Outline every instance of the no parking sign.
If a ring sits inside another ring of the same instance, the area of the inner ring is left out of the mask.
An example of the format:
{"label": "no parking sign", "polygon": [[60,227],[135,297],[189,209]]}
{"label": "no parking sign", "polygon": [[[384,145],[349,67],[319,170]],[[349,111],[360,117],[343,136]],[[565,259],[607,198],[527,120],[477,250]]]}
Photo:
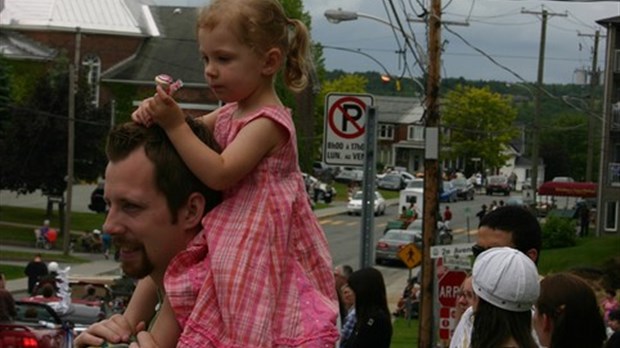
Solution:
{"label": "no parking sign", "polygon": [[353,94],[331,93],[326,96],[325,111],[323,155],[323,159],[325,163],[333,165],[347,165],[362,166],[364,162],[364,144],[366,125],[366,113],[367,107],[373,105],[374,99],[372,95],[364,94]]}

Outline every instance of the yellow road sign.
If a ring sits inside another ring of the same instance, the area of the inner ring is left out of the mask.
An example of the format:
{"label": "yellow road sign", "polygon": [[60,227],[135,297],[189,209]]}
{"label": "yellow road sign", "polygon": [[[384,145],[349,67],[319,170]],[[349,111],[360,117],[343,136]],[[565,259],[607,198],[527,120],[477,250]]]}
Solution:
{"label": "yellow road sign", "polygon": [[420,264],[421,260],[422,260],[422,256],[421,252],[415,244],[411,243],[404,246],[398,253],[399,258],[402,260],[409,269],[413,268]]}

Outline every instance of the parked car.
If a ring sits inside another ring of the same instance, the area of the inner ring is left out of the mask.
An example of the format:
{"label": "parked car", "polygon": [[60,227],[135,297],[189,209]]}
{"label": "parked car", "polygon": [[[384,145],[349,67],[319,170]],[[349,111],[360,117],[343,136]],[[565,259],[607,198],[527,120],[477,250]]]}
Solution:
{"label": "parked car", "polygon": [[406,188],[416,188],[423,189],[424,187],[424,179],[422,178],[414,178],[413,180],[408,182]]}
{"label": "parked car", "polygon": [[491,195],[495,193],[502,193],[506,196],[510,195],[511,188],[508,182],[508,178],[503,175],[497,175],[493,176],[489,176],[487,179],[486,192],[487,195]]}
{"label": "parked car", "polygon": [[63,321],[50,306],[44,303],[36,303],[19,301],[15,301],[16,316],[13,321],[0,322],[0,347],[26,347],[47,348],[68,347],[72,347],[71,323]]}
{"label": "parked car", "polygon": [[89,209],[97,213],[105,213],[107,210],[107,205],[104,199],[104,183],[99,183],[96,188],[92,191],[90,199],[90,203],[88,206]]}
{"label": "parked car", "polygon": [[399,175],[390,173],[377,180],[377,187],[381,189],[396,191],[400,191],[406,187],[406,183],[403,178]]}
{"label": "parked car", "polygon": [[364,173],[361,169],[353,167],[342,167],[339,172],[334,179],[336,182],[343,183],[351,183],[349,182],[361,183],[363,180]]}
{"label": "parked car", "polygon": [[450,181],[443,181],[441,186],[440,187],[439,198],[440,202],[456,202],[458,198],[457,194],[457,190],[452,184]]}
{"label": "parked car", "polygon": [[326,203],[330,203],[337,193],[337,190],[332,186],[321,181],[313,176],[306,173],[302,173],[306,189],[310,197],[315,203],[320,200],[324,201]]}
{"label": "parked car", "polygon": [[[338,171],[338,167],[334,167],[330,166],[324,162],[320,161],[313,161],[313,167],[312,172],[313,176],[325,181],[329,181],[333,179],[336,175]],[[326,179],[329,177],[329,180]]]}
{"label": "parked car", "polygon": [[91,301],[76,299],[72,299],[71,302],[66,310],[61,310],[61,298],[55,297],[46,298],[40,295],[20,299],[24,303],[45,304],[49,306],[53,309],[63,322],[71,323],[74,332],[78,334],[86,329],[91,325],[106,318],[106,313],[103,311],[101,301]]}
{"label": "parked car", "polygon": [[409,229],[405,230],[399,229],[393,229],[387,231],[383,237],[377,242],[375,249],[375,264],[381,264],[384,262],[395,262],[393,261],[401,262],[398,253],[400,250],[408,244],[413,243],[420,248],[422,247],[422,229]]}
{"label": "parked car", "polygon": [[464,200],[473,200],[475,195],[475,188],[472,182],[466,178],[462,177],[463,178],[457,178],[452,180],[452,184],[457,190],[457,197]]}
{"label": "parked car", "polygon": [[[360,215],[362,210],[363,195],[363,191],[357,191],[349,201],[347,207],[347,213],[350,215],[354,214],[356,215]],[[381,215],[385,214],[386,206],[386,202],[382,195],[377,191],[375,191],[374,210],[374,215]]]}

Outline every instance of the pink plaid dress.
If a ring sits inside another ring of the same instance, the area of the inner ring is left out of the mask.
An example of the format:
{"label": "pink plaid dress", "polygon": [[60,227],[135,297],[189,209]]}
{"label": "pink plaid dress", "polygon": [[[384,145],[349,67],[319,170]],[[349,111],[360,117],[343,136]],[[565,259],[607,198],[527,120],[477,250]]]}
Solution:
{"label": "pink plaid dress", "polygon": [[203,230],[186,249],[174,258],[168,268],[165,279],[165,288],[183,331],[177,347],[224,347],[228,348],[279,347],[333,347],[339,335],[336,327],[337,303],[331,258],[325,236],[310,207],[297,160],[296,135],[290,112],[282,107],[264,107],[252,115],[239,120],[232,119],[236,103],[225,105],[220,111],[215,128],[215,138],[224,148],[231,143],[241,128],[258,117],[268,117],[289,133],[288,142],[275,153],[263,159],[254,170],[237,185],[224,193],[224,201],[203,218]]}

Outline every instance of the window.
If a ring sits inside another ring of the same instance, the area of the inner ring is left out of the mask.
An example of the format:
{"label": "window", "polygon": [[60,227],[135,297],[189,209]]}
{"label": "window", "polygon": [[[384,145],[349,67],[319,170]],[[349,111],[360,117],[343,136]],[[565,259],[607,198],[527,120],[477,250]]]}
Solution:
{"label": "window", "polygon": [[99,98],[99,81],[101,69],[101,62],[98,56],[92,55],[94,54],[90,54],[85,56],[82,62],[84,69],[87,83],[89,87],[89,93],[91,102],[94,106],[98,106]]}
{"label": "window", "polygon": [[388,140],[392,140],[394,137],[394,126],[392,125],[383,124],[379,125],[378,139]]}
{"label": "window", "polygon": [[614,231],[614,232],[618,230],[618,205],[619,205],[617,201],[610,201],[606,203],[605,216],[605,230],[608,231]]}
{"label": "window", "polygon": [[409,126],[408,129],[408,140],[419,141],[423,141],[424,139],[424,127],[422,126]]}

